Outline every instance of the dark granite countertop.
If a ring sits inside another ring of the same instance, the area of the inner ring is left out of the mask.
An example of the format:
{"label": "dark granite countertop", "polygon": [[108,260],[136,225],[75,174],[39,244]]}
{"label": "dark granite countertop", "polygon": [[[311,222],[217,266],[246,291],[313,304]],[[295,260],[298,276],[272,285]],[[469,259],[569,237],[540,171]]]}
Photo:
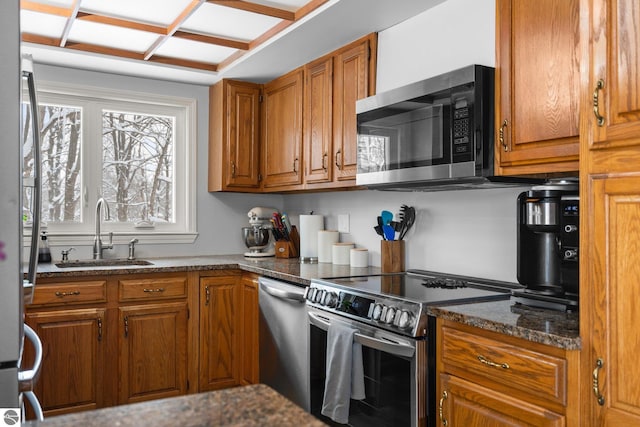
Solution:
{"label": "dark granite countertop", "polygon": [[322,426],[326,425],[269,387],[263,384],[258,384],[204,393],[192,394],[171,398],[150,401],[46,418],[43,422],[30,421],[22,425],[28,427],[111,427],[116,426],[127,427],[152,426],[156,427],[245,426]]}
{"label": "dark granite countertop", "polygon": [[579,335],[579,314],[575,312],[562,312],[545,309],[531,308],[517,303],[512,299],[496,301],[428,308],[429,314],[438,317],[520,338],[569,350],[578,350],[582,347]]}
{"label": "dark granite countertop", "polygon": [[[239,269],[306,286],[312,279],[381,273],[379,267],[356,268],[328,263],[318,263],[310,264],[300,263],[299,259],[265,258],[247,258],[242,255],[219,255],[217,256],[194,256],[163,258],[147,258],[153,265],[106,266],[73,268],[60,268],[53,264],[40,264],[38,268],[38,277],[79,277],[104,274],[124,274],[212,270],[221,269]],[[438,307],[429,307],[428,312],[431,316],[439,317],[525,339],[569,350],[580,349],[578,313],[566,313],[540,309],[533,309],[518,305],[512,300],[505,301],[475,303]]]}
{"label": "dark granite countertop", "polygon": [[307,286],[311,279],[318,278],[374,274],[380,273],[380,269],[376,267],[352,268],[347,265],[336,265],[329,263],[301,263],[297,257],[292,259],[270,257],[262,258],[247,258],[242,255],[218,255],[214,256],[195,256],[156,258],[144,258],[153,264],[151,265],[102,266],[63,268],[56,267],[55,263],[38,265],[38,277],[54,278],[59,277],[77,277],[106,274],[129,274],[163,272],[200,271],[223,269],[239,269]]}

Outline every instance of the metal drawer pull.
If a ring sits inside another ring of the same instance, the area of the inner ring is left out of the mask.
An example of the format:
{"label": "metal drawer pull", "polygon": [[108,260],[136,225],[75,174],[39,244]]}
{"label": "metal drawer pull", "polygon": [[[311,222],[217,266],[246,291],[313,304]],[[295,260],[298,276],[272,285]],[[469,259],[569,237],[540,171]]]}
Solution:
{"label": "metal drawer pull", "polygon": [[443,411],[444,401],[448,398],[448,394],[446,390],[442,393],[441,399],[439,401],[439,417],[441,422],[443,426],[447,427],[448,426],[448,422],[444,417]]}
{"label": "metal drawer pull", "polygon": [[505,363],[497,363],[490,360],[486,358],[482,355],[478,355],[477,358],[480,362],[489,366],[499,368],[505,369],[509,369],[510,368],[509,364]]}
{"label": "metal drawer pull", "polygon": [[508,146],[506,142],[505,141],[504,132],[505,134],[505,129],[508,125],[508,123],[507,119],[505,119],[502,124],[499,130],[499,140],[505,152],[508,151]]}
{"label": "metal drawer pull", "polygon": [[80,291],[76,290],[77,291],[65,292],[55,291],[55,296],[62,298],[62,297],[71,296],[75,296],[80,295]]}
{"label": "metal drawer pull", "polygon": [[602,358],[598,358],[596,362],[596,366],[592,374],[593,378],[593,391],[599,405],[603,406],[605,402],[604,396],[600,393],[599,386],[599,370],[603,367],[604,363]]}
{"label": "metal drawer pull", "polygon": [[599,79],[594,90],[593,95],[593,111],[596,118],[597,124],[600,128],[603,126],[605,121],[604,116],[600,115],[599,108],[599,91],[604,88],[604,80]]}
{"label": "metal drawer pull", "polygon": [[144,287],[143,292],[148,293],[155,293],[164,292],[165,289],[163,288],[149,289],[145,288]]}

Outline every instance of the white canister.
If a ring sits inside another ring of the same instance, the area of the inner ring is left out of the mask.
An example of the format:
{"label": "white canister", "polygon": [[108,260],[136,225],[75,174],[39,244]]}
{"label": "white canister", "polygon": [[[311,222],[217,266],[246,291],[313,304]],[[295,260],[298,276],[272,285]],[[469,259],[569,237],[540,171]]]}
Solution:
{"label": "white canister", "polygon": [[362,267],[368,267],[368,256],[369,256],[367,248],[351,248],[350,251],[350,265],[355,268]]}
{"label": "white canister", "polygon": [[332,247],[332,258],[333,264],[340,265],[350,265],[350,250],[354,247],[354,243],[335,243]]}
{"label": "white canister", "polygon": [[334,230],[322,230],[318,232],[318,262],[323,263],[332,263],[332,248],[333,244],[337,243],[339,239],[339,232]]}
{"label": "white canister", "polygon": [[300,231],[299,229],[300,239],[300,260],[303,262],[317,262],[318,258],[318,231],[323,230],[324,228],[324,217],[321,215],[300,215],[299,218]]}

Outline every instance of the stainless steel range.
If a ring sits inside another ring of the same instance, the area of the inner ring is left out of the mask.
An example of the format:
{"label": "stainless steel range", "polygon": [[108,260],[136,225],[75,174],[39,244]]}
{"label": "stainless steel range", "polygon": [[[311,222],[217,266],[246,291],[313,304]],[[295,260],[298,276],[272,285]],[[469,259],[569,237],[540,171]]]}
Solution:
{"label": "stainless steel range", "polygon": [[330,425],[339,425],[321,414],[321,410],[327,373],[326,363],[327,332],[333,322],[345,323],[355,330],[354,341],[362,345],[366,398],[362,400],[351,400],[349,407],[349,426],[430,426],[435,425],[435,382],[435,321],[426,314],[428,305],[447,305],[510,298],[510,292],[517,284],[416,270],[405,273],[321,279],[313,280],[305,293],[310,327],[311,412]]}

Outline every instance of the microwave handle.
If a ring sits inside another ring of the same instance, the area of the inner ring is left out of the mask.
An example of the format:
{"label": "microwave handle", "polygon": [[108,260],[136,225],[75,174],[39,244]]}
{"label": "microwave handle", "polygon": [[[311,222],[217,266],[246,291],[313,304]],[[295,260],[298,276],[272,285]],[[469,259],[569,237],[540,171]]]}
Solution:
{"label": "microwave handle", "polygon": [[[366,347],[382,351],[393,355],[407,357],[412,357],[415,353],[415,348],[411,346],[404,344],[372,337],[361,334],[357,332],[354,335],[354,341],[357,342]],[[331,323],[330,319],[325,318],[313,312],[309,312],[308,315],[311,324],[327,332]]]}

